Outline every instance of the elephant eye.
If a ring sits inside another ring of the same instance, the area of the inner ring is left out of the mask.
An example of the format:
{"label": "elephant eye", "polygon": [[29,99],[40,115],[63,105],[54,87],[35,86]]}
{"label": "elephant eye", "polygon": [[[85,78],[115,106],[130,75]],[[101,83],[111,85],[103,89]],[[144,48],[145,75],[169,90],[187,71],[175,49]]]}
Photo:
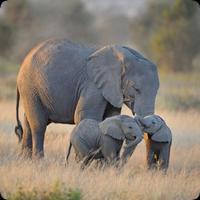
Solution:
{"label": "elephant eye", "polygon": [[127,128],[132,129],[132,127],[130,126]]}
{"label": "elephant eye", "polygon": [[155,125],[157,123],[153,121],[152,124]]}

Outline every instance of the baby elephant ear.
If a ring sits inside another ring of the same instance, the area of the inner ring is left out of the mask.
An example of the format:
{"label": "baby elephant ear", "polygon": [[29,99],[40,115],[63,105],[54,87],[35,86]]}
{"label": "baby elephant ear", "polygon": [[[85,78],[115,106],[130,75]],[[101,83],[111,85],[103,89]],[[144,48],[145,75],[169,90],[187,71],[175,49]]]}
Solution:
{"label": "baby elephant ear", "polygon": [[169,128],[166,124],[163,124],[162,128],[160,130],[153,134],[154,135],[150,138],[154,141],[159,142],[171,142],[172,138],[171,130]]}
{"label": "baby elephant ear", "polygon": [[123,133],[120,128],[114,125],[110,125],[112,126],[109,126],[106,133],[105,134],[105,135],[109,135],[110,136],[114,139],[120,140],[124,140],[125,139],[125,135]]}
{"label": "baby elephant ear", "polygon": [[103,48],[102,48],[93,53],[88,59],[87,64],[87,72],[89,77],[96,85],[101,91],[104,98],[114,106],[120,108],[122,107],[123,101],[123,96],[121,88],[122,59],[122,55],[119,56],[117,51],[114,47],[108,46]]}
{"label": "baby elephant ear", "polygon": [[118,125],[114,122],[109,119],[104,120],[101,124],[100,122],[100,128],[102,132],[104,135],[108,135],[114,139],[120,140],[124,140],[125,139],[125,135],[124,134]]}

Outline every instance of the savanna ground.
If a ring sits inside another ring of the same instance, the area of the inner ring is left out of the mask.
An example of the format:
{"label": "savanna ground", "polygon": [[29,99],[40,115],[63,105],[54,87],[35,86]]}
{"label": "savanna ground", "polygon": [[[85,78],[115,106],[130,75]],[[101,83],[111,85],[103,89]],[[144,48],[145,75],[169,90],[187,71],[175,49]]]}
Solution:
{"label": "savanna ground", "polygon": [[[197,73],[187,74],[160,74],[161,85],[157,100],[157,109],[156,113],[162,116],[166,121],[170,127],[173,133],[173,142],[171,152],[170,166],[167,175],[157,172],[147,171],[145,167],[145,147],[143,141],[138,147],[131,158],[128,164],[120,171],[111,168],[103,170],[96,169],[94,165],[83,171],[79,167],[73,160],[73,154],[71,155],[70,164],[65,168],[64,164],[69,135],[73,126],[52,124],[47,129],[45,141],[45,157],[42,161],[33,162],[30,160],[23,160],[18,155],[20,148],[14,133],[15,119],[15,90],[16,68],[8,67],[10,65],[6,63],[0,67],[0,192],[6,197],[13,200],[34,200],[39,199],[44,200],[65,199],[77,200],[81,199],[90,200],[116,199],[153,200],[160,199],[165,200],[188,200],[196,198],[200,191],[200,87],[200,80]],[[125,107],[123,113],[130,113]],[[23,118],[23,113],[21,112],[21,122]]]}

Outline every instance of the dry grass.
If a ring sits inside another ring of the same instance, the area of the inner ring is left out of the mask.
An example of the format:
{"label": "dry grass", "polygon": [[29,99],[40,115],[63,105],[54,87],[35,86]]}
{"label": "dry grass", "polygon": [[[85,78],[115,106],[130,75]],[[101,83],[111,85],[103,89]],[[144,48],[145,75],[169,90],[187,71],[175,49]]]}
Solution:
{"label": "dry grass", "polygon": [[[78,188],[81,192],[83,199],[91,200],[92,199],[99,200],[114,199],[154,200],[158,199],[167,200],[177,199],[184,200],[194,199],[200,191],[200,136],[199,131],[200,117],[200,113],[194,111],[182,112],[172,112],[161,110],[156,112],[164,117],[173,131],[173,144],[171,154],[171,158],[170,167],[167,175],[157,172],[150,172],[145,169],[145,152],[144,143],[140,144],[129,162],[122,171],[118,171],[112,168],[104,170],[99,170],[92,166],[88,169],[84,171],[80,171],[79,166],[73,160],[73,155],[71,156],[70,165],[65,169],[64,163],[69,134],[72,126],[62,125],[50,125],[47,130],[45,144],[45,159],[37,162],[33,162],[29,160],[23,160],[17,156],[19,148],[13,129],[15,124],[15,106],[14,102],[6,102],[4,101],[0,103],[0,191],[5,195],[16,192],[20,186],[26,191],[31,191],[35,189],[39,192],[48,191],[50,192],[56,183],[60,183],[61,191],[63,187],[75,189]],[[123,111],[127,113],[126,109]]]}

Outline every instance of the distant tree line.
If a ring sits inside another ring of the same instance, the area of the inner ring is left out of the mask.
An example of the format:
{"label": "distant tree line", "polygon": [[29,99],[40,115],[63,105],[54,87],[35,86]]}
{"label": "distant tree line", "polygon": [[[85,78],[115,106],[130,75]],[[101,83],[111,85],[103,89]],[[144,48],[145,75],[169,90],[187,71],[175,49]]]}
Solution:
{"label": "distant tree line", "polygon": [[147,2],[147,8],[136,18],[134,18],[131,24],[132,35],[132,39],[135,44],[144,52],[156,62],[160,68],[166,71],[187,71],[192,70],[194,66],[193,63],[196,58],[200,56],[200,9],[196,3],[192,1],[186,0],[153,0]]}
{"label": "distant tree line", "polygon": [[143,10],[135,17],[131,18],[126,15],[121,13],[113,15],[104,13],[98,16],[87,10],[82,0],[10,0],[3,5],[4,9],[0,18],[0,57],[12,59],[15,61],[21,61],[27,52],[35,45],[39,42],[52,37],[65,37],[78,42],[94,44],[110,44],[114,43],[126,45],[132,45],[156,63],[161,70],[168,71],[188,71],[196,68],[200,69],[200,8],[197,3],[191,0],[148,0]]}
{"label": "distant tree line", "polygon": [[83,3],[79,0],[61,0],[57,1],[51,0],[34,1],[30,0],[9,0],[4,6],[3,14],[0,18],[0,56],[6,58],[12,59],[15,61],[21,61],[27,52],[36,44],[40,41],[53,37],[64,37],[81,42],[88,43],[92,43],[97,40],[95,31],[94,26],[94,18],[91,13],[87,11]]}

